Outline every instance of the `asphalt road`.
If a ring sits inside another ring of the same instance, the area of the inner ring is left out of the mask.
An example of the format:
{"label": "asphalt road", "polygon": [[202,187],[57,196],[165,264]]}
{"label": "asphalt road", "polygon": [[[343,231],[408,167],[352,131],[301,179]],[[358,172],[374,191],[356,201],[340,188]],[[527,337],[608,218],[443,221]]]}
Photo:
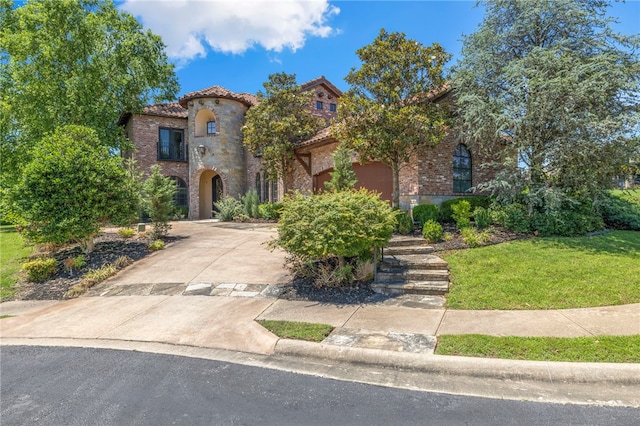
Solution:
{"label": "asphalt road", "polygon": [[174,424],[197,425],[396,425],[411,424],[466,425],[639,425],[640,409],[556,404],[500,400],[414,391],[361,384],[203,359],[136,352],[98,349],[13,346],[0,347],[0,422],[3,426],[32,424],[49,425],[169,425]]}

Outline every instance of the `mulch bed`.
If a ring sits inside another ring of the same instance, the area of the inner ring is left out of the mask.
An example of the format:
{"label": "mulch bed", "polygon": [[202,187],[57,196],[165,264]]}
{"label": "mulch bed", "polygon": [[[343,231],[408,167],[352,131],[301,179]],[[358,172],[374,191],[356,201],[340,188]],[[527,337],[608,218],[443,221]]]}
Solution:
{"label": "mulch bed", "polygon": [[[71,271],[64,267],[64,260],[83,254],[79,245],[75,244],[66,246],[48,255],[56,259],[58,264],[58,268],[52,278],[44,282],[36,283],[27,281],[23,278],[19,281],[17,286],[18,290],[11,300],[65,300],[65,294],[71,287],[80,282],[82,276],[90,270],[99,268],[112,263],[121,256],[127,256],[134,261],[140,260],[152,252],[146,247],[152,240],[145,237],[128,239],[120,237],[116,232],[102,232],[95,240],[95,249],[89,254],[85,254],[86,265],[82,268]],[[171,241],[171,236],[164,241]]]}

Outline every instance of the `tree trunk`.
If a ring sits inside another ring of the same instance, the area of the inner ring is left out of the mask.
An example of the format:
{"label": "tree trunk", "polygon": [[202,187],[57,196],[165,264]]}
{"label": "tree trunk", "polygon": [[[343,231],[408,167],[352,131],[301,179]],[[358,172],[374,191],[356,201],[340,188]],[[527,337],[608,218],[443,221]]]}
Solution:
{"label": "tree trunk", "polygon": [[398,162],[393,162],[392,166],[393,180],[392,204],[392,208],[400,208],[399,199],[399,172],[400,168]]}

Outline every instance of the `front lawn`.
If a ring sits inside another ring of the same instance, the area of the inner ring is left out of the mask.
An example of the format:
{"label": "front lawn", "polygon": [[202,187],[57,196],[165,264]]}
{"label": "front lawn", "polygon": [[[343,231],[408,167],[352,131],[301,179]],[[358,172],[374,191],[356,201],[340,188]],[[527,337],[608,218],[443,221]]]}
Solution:
{"label": "front lawn", "polygon": [[452,251],[441,255],[449,264],[452,276],[452,284],[446,306],[455,309],[487,309],[510,310],[557,309],[628,304],[640,302],[640,231],[615,231],[606,234],[589,237],[570,237],[534,238],[473,249]]}
{"label": "front lawn", "polygon": [[33,251],[33,246],[25,246],[23,238],[17,233],[14,226],[10,225],[0,225],[0,254],[2,267],[0,269],[0,301],[10,298],[15,292],[15,284],[17,280],[17,274],[26,259]]}
{"label": "front lawn", "polygon": [[300,322],[269,320],[261,320],[257,322],[277,336],[281,338],[301,340],[316,342],[320,342],[323,340],[333,331],[334,327],[326,324],[321,324]]}
{"label": "front lawn", "polygon": [[542,337],[501,337],[481,335],[444,335],[439,337],[435,353],[439,355],[450,355],[525,360],[583,362],[636,363],[640,363],[640,335],[624,336],[605,336],[570,338]]}

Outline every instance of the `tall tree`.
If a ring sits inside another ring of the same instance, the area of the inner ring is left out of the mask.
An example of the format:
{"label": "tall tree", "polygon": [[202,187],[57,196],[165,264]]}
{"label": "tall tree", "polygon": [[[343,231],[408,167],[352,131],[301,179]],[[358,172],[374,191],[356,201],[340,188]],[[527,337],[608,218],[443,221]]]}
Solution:
{"label": "tall tree", "polygon": [[624,36],[613,32],[610,25],[613,19],[605,17],[609,0],[488,0],[479,2],[485,7],[485,17],[476,32],[464,38],[463,57],[453,73],[461,123],[468,139],[478,147],[498,154],[510,164],[492,185],[497,194],[514,201],[526,193],[525,200],[531,207],[549,202],[549,193],[555,199],[569,197],[593,197],[598,191],[611,185],[621,166],[627,164],[634,150],[632,134],[640,132],[638,113],[640,106],[640,63],[637,53],[640,43],[639,36]]}
{"label": "tall tree", "polygon": [[101,226],[108,222],[126,226],[137,216],[139,204],[136,196],[136,183],[131,175],[122,165],[122,160],[112,155],[107,147],[100,146],[96,132],[86,127],[69,125],[61,127],[45,137],[34,146],[31,160],[24,166],[16,184],[10,188],[8,194],[10,215],[17,224],[22,226],[24,234],[31,240],[37,242],[65,243],[79,241],[87,253],[93,249],[93,236],[98,233]]}
{"label": "tall tree", "polygon": [[244,143],[252,154],[262,154],[263,168],[271,179],[281,179],[283,183],[283,191],[287,193],[287,175],[291,170],[294,159],[294,149],[296,144],[309,138],[315,134],[325,125],[323,120],[313,115],[310,108],[313,93],[301,90],[297,83],[295,74],[277,73],[269,76],[268,81],[263,84],[265,92],[258,92],[258,104],[250,108],[246,115],[246,123],[243,127]]}
{"label": "tall tree", "polygon": [[444,86],[443,65],[451,58],[439,44],[425,46],[414,40],[407,39],[405,33],[389,33],[382,29],[374,41],[356,52],[362,62],[360,69],[353,68],[345,79],[352,87],[341,97],[338,119],[334,127],[334,135],[358,152],[362,161],[378,160],[388,165],[393,171],[393,207],[399,206],[399,175],[401,167],[407,163],[420,147],[436,145],[444,138],[447,119],[446,108],[434,102],[433,94]]}
{"label": "tall tree", "polygon": [[159,37],[143,29],[134,17],[117,9],[111,0],[29,0],[17,9],[11,0],[0,0],[0,152],[4,187],[27,160],[32,148],[43,136],[57,127],[71,124],[86,126],[97,132],[99,143],[112,148],[121,148],[124,140],[117,122],[120,114],[127,111],[136,112],[148,103],[176,98],[178,87],[173,65],[168,63],[163,44]]}

